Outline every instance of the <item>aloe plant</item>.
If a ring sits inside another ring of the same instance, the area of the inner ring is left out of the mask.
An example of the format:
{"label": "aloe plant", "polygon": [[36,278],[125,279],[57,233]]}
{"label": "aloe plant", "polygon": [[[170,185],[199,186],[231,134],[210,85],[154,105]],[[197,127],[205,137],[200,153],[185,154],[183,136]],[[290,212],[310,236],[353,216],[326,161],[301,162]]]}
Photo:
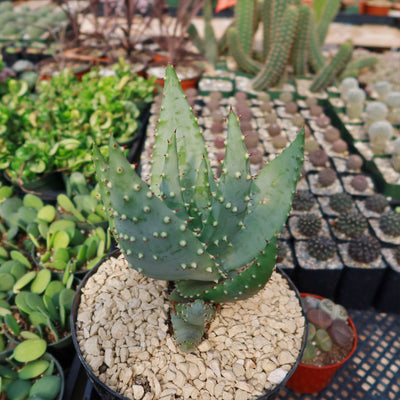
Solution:
{"label": "aloe plant", "polygon": [[45,352],[47,347],[46,342],[40,339],[30,339],[18,345],[6,359],[0,361],[0,388],[1,398],[13,400],[20,399],[41,399],[52,400],[58,398],[62,390],[62,372],[61,368],[54,358]]}
{"label": "aloe plant", "polygon": [[236,115],[231,111],[228,118],[228,135],[221,176],[217,181],[211,169],[204,141],[191,108],[183,92],[173,67],[169,66],[166,70],[163,100],[152,161],[152,171],[150,185],[141,180],[114,139],[110,139],[108,164],[96,147],[94,157],[101,195],[109,220],[110,228],[130,266],[152,278],[177,282],[170,298],[174,303],[174,311],[171,316],[177,343],[185,351],[191,351],[201,341],[205,327],[213,319],[217,304],[247,298],[259,291],[267,282],[274,268],[277,237],[287,219],[303,158],[304,131],[300,134],[290,146],[260,171],[256,177],[251,177],[249,159]]}

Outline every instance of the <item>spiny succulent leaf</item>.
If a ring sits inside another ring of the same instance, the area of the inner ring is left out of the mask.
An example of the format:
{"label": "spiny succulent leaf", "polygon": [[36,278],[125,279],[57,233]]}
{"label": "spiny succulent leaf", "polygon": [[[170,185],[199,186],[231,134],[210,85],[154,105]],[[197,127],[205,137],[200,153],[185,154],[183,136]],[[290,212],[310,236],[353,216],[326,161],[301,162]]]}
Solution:
{"label": "spiny succulent leaf", "polygon": [[167,147],[167,151],[165,156],[162,178],[160,186],[161,195],[164,199],[165,204],[172,210],[178,210],[176,215],[185,220],[188,218],[188,214],[184,204],[181,189],[179,174],[178,158],[176,142],[176,134],[174,133],[171,137]]}
{"label": "spiny succulent leaf", "polygon": [[181,350],[185,352],[191,352],[196,350],[196,348],[201,342],[204,332],[205,326],[202,330],[199,326],[190,324],[186,322],[178,316],[172,312],[171,317],[171,321],[173,326],[175,338],[176,342]]}
{"label": "spiny succulent leaf", "polygon": [[114,221],[111,214],[111,197],[109,189],[106,184],[109,180],[109,167],[97,146],[94,146],[93,153],[93,158],[96,170],[97,179],[99,183],[99,189],[101,200],[103,203],[108,220],[109,224],[109,228],[112,233],[115,231],[115,226]]}
{"label": "spiny succulent leaf", "polygon": [[151,188],[154,193],[159,194],[160,190],[161,176],[164,161],[164,154],[166,154],[168,142],[175,131],[176,132],[177,146],[179,157],[179,164],[181,184],[184,189],[183,196],[185,202],[190,203],[193,196],[193,189],[195,185],[196,175],[196,171],[199,167],[204,157],[208,158],[204,141],[192,109],[189,104],[184,94],[178,78],[174,69],[171,65],[166,67],[163,95],[164,97],[162,104],[155,142],[153,150],[152,165]]}
{"label": "spiny succulent leaf", "polygon": [[[222,172],[219,182],[217,191],[213,199],[212,211],[200,238],[203,242],[214,243],[217,239],[219,243],[223,239],[227,246],[233,236],[241,229],[239,224],[244,218],[246,214],[250,191],[251,184],[250,173],[250,164],[243,138],[236,115],[231,111],[228,118],[228,134],[226,144],[226,152],[222,167]],[[214,220],[219,222],[215,227],[213,224]],[[221,246],[225,244],[220,243]]]}
{"label": "spiny succulent leaf", "polygon": [[213,185],[210,185],[210,168],[208,163],[206,159],[204,158],[199,168],[197,175],[196,184],[195,183],[193,202],[195,206],[199,211],[199,216],[204,220],[206,220],[210,212],[211,200],[211,193],[210,186],[215,190],[214,179],[213,181]]}
{"label": "spiny succulent leaf", "polygon": [[159,197],[155,196],[146,183],[141,180],[127,160],[116,141],[111,138],[109,147],[110,161],[109,181],[107,185],[112,186],[111,195],[112,210],[119,241],[119,246],[130,264],[144,274],[155,279],[172,280],[188,279],[201,280],[214,280],[220,278],[214,261],[203,249],[203,245],[187,228],[186,223],[178,218]]}
{"label": "spiny succulent leaf", "polygon": [[200,326],[204,326],[210,322],[211,322],[215,315],[215,309],[212,305],[205,303],[203,300],[197,299],[195,301],[186,303],[176,304],[175,309],[176,314],[187,323],[193,325]]}
{"label": "spiny succulent leaf", "polygon": [[205,301],[211,301],[215,303],[221,303],[245,299],[257,293],[266,283],[269,279],[273,271],[275,263],[277,241],[275,236],[260,254],[254,262],[242,272],[238,273],[235,272],[231,277],[222,281],[217,284],[211,284],[207,282],[181,281],[177,283],[176,289],[181,296],[185,298],[194,298],[199,297]]}
{"label": "spiny succulent leaf", "polygon": [[263,250],[265,246],[265,242],[271,240],[274,235],[279,233],[284,225],[290,210],[294,191],[299,177],[304,154],[304,128],[289,147],[264,167],[253,181],[251,189],[251,205],[249,205],[249,213],[244,220],[244,228],[235,235],[232,241],[232,246],[227,249],[226,253],[220,256],[219,261],[223,266],[224,271],[234,270],[249,263],[254,255]]}

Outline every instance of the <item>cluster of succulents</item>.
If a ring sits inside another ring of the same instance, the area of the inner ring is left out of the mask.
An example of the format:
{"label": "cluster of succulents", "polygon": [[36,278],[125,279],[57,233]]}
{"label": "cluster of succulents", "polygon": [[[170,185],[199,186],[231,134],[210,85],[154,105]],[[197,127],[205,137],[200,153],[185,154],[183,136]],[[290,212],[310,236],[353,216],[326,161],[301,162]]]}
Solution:
{"label": "cluster of succulents", "polygon": [[45,341],[39,338],[31,338],[16,346],[14,350],[7,353],[8,357],[0,361],[0,387],[3,399],[41,399],[54,400],[62,397],[63,393],[63,371],[59,363],[50,354],[46,353],[47,346]]}
{"label": "cluster of succulents", "polygon": [[32,9],[28,6],[23,6],[16,10],[11,2],[5,1],[0,4],[0,37],[10,39],[17,39],[21,38],[32,39],[41,39],[50,33],[51,31],[58,30],[66,24],[68,18],[64,11],[56,7],[46,6],[38,8]]}
{"label": "cluster of succulents", "polygon": [[[331,299],[321,299],[311,296],[307,296],[303,298],[308,320],[308,338],[302,361],[311,364],[314,362],[318,365],[328,365],[340,361],[350,353],[355,338],[355,334],[348,322],[348,315],[346,309],[340,305],[336,304]],[[335,359],[331,359],[326,353],[331,352],[334,348],[337,354]]]}

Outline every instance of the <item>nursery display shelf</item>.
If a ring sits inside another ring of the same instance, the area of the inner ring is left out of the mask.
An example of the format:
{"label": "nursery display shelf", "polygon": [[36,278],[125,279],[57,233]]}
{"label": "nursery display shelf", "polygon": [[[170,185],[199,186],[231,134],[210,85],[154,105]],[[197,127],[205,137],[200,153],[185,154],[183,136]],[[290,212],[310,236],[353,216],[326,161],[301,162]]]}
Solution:
{"label": "nursery display shelf", "polygon": [[[336,374],[328,387],[317,394],[298,394],[287,388],[282,389],[273,400],[337,400],[341,399],[352,400],[398,400],[400,391],[400,315],[379,313],[372,311],[350,311],[349,313],[356,327],[358,335],[358,346],[353,356]],[[101,400],[87,379],[84,371],[77,357],[75,357],[67,378],[65,395],[63,400]]]}

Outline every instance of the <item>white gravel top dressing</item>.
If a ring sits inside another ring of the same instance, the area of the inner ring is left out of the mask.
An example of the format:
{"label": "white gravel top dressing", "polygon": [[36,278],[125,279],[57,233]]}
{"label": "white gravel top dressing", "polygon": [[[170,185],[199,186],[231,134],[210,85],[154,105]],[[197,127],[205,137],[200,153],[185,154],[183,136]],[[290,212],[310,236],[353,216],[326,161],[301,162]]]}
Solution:
{"label": "white gravel top dressing", "polygon": [[223,305],[209,329],[207,339],[202,342],[195,353],[184,353],[178,349],[168,331],[169,304],[167,300],[167,282],[149,279],[129,267],[122,256],[118,259],[111,258],[100,266],[99,270],[90,278],[83,289],[78,313],[76,330],[81,351],[85,359],[99,379],[116,392],[131,399],[140,400],[160,399],[164,400],[183,399],[209,400],[213,399],[232,400],[256,399],[282,381],[295,363],[300,350],[304,331],[304,320],[299,302],[294,291],[290,289],[286,280],[278,273],[274,272],[266,287],[255,296],[249,299]]}

